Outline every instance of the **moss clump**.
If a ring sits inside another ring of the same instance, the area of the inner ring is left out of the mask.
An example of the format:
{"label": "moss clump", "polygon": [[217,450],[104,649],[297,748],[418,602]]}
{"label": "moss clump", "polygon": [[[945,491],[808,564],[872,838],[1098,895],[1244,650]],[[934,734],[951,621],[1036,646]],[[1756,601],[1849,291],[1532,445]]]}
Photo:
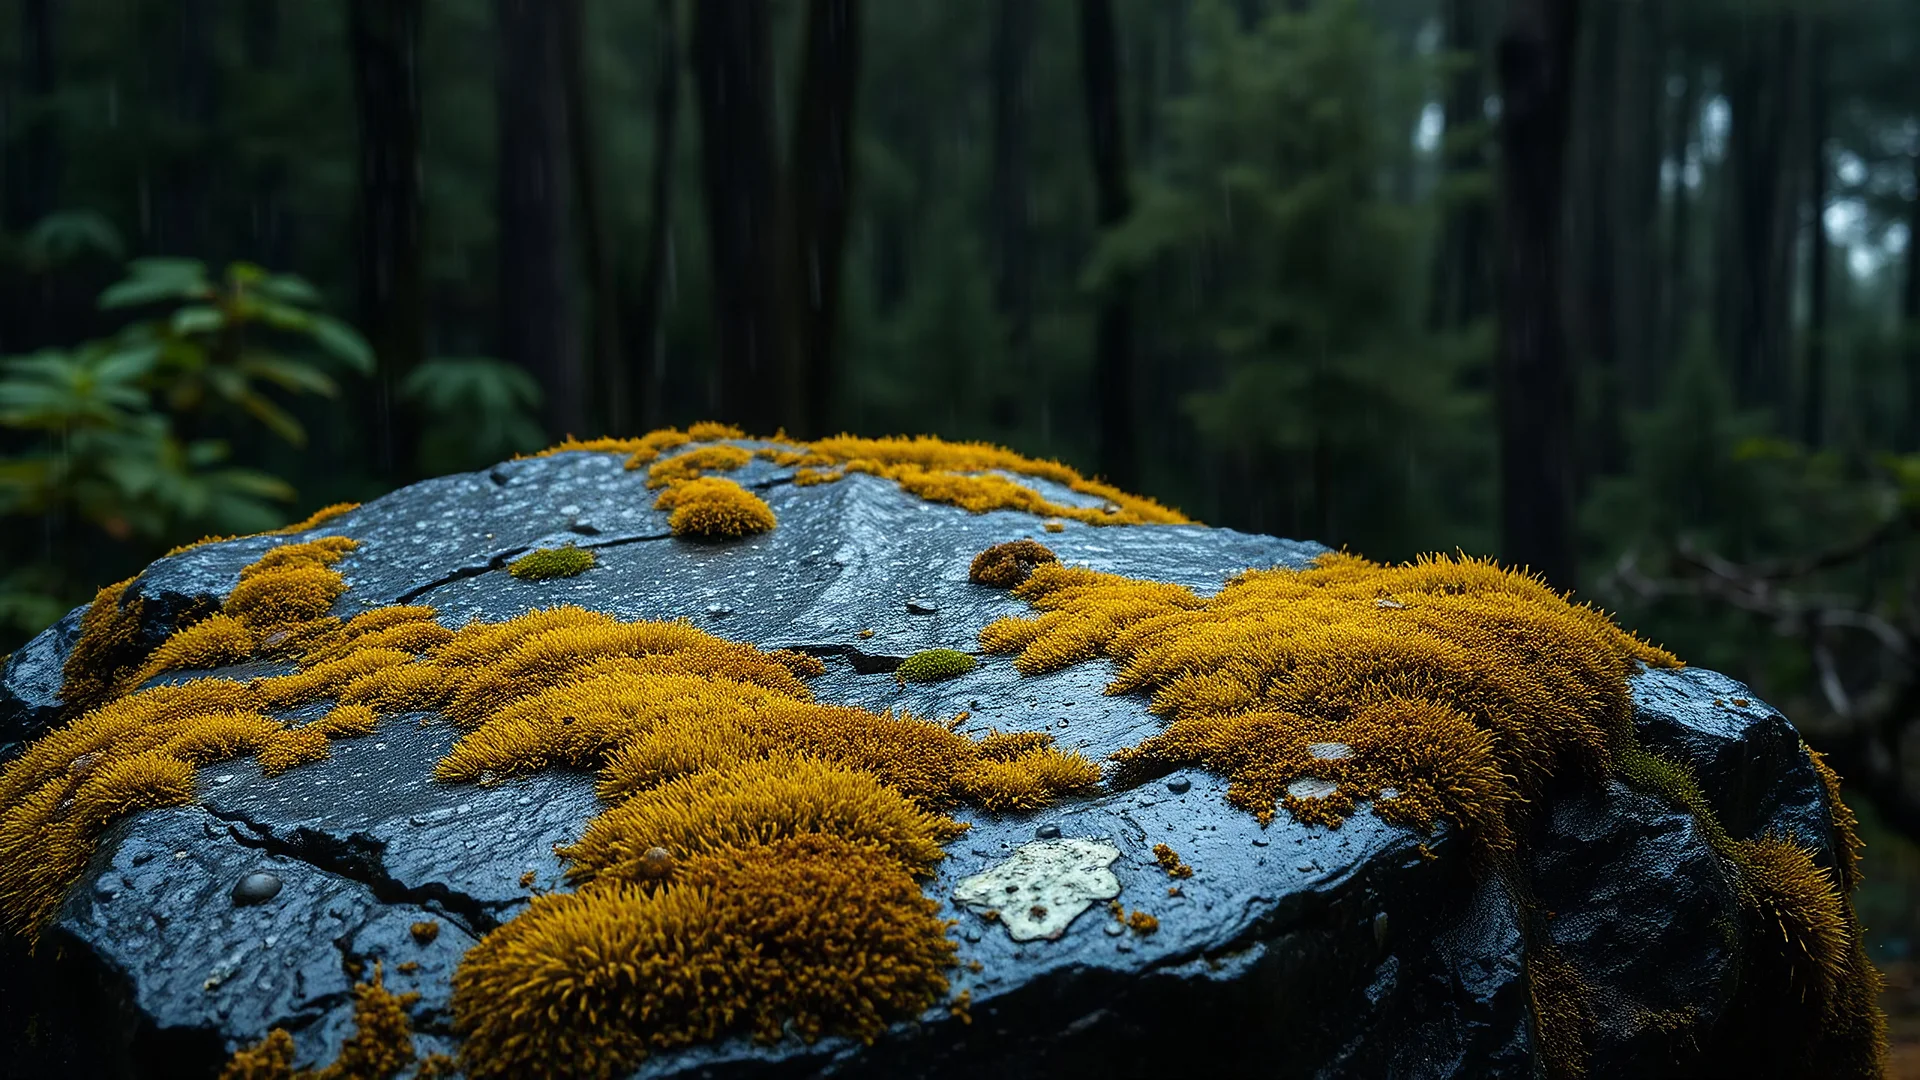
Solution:
{"label": "moss clump", "polygon": [[656,462],[649,470],[646,485],[649,489],[657,489],[678,481],[692,479],[705,473],[733,471],[749,463],[753,457],[749,451],[730,445],[711,445],[696,448]]}
{"label": "moss clump", "polygon": [[[989,652],[1015,653],[1017,669],[1035,674],[1100,657],[1121,665],[1109,693],[1146,692],[1168,727],[1116,756],[1124,769],[1200,765],[1232,779],[1228,800],[1266,819],[1282,808],[1301,821],[1336,825],[1365,798],[1382,818],[1424,829],[1446,819],[1467,834],[1482,869],[1500,874],[1529,917],[1527,970],[1543,1059],[1552,1077],[1582,1076],[1595,1008],[1576,970],[1554,948],[1516,870],[1529,807],[1557,785],[1592,783],[1611,775],[1692,812],[1708,844],[1726,860],[1744,910],[1742,993],[1707,1053],[1717,1061],[1748,1061],[1733,1074],[1873,1077],[1884,1054],[1884,1021],[1872,999],[1878,978],[1861,950],[1859,929],[1843,890],[1815,866],[1808,851],[1785,839],[1736,840],[1726,834],[1688,769],[1642,749],[1633,736],[1627,678],[1639,665],[1674,666],[1679,662],[1533,580],[1478,560],[1434,558],[1389,568],[1347,555],[1329,555],[1306,571],[1249,571],[1206,600],[1180,587],[1043,563],[1013,592],[1039,610],[1036,618],[1000,620],[981,631]],[[1841,846],[1853,845],[1842,809],[1834,810]]]}
{"label": "moss clump", "polygon": [[701,540],[727,540],[769,531],[777,524],[774,514],[765,501],[733,481],[722,478],[703,476],[670,484],[655,501],[655,509],[670,511],[669,526],[676,537]]}
{"label": "moss clump", "polygon": [[953,678],[972,670],[977,664],[971,655],[955,650],[942,648],[919,651],[906,658],[895,671],[896,678],[902,682],[932,682]]}
{"label": "moss clump", "polygon": [[460,1063],[473,1077],[619,1075],[631,1071],[647,1054],[741,1030],[771,1043],[790,1031],[809,1042],[824,1034],[845,1034],[871,1041],[891,1020],[913,1016],[934,1004],[949,985],[942,973],[956,953],[934,903],[923,896],[911,873],[879,849],[825,834],[807,834],[686,859],[669,884],[612,883],[574,894],[536,897],[525,912],[472,949],[454,977],[455,1027],[466,1037]]}
{"label": "moss clump", "polygon": [[1012,589],[1025,582],[1035,567],[1045,563],[1059,563],[1054,552],[1033,540],[1023,539],[994,545],[979,553],[970,564],[969,580],[975,583],[1001,589]]}
{"label": "moss clump", "polygon": [[63,678],[60,698],[68,715],[78,715],[115,697],[128,676],[144,667],[146,652],[139,639],[142,598],[125,596],[134,578],[101,588],[81,619],[79,636],[63,667]]}
{"label": "moss clump", "polygon": [[[317,1070],[293,1069],[294,1044],[287,1030],[275,1027],[262,1041],[237,1052],[221,1071],[219,1080],[392,1080],[417,1064],[407,1009],[421,997],[418,993],[393,994],[385,989],[377,965],[372,980],[353,987],[355,1031],[347,1037],[335,1062]],[[430,1060],[418,1064],[432,1066],[435,1075],[445,1075],[443,1066]],[[424,1067],[416,1076],[427,1074]]]}
{"label": "moss clump", "polygon": [[[1084,477],[1059,462],[1029,458],[991,444],[949,442],[931,437],[870,439],[843,435],[806,444],[783,440],[755,452],[783,466],[799,468],[794,483],[799,486],[835,482],[856,471],[892,480],[904,490],[926,500],[958,506],[976,513],[994,510],[1017,510],[1051,518],[1068,518],[1096,525],[1188,523],[1188,518],[1154,501]],[[637,439],[569,440],[543,453],[583,450],[629,454],[628,468],[655,461],[660,448],[654,440],[667,439],[672,447],[693,441],[747,438],[740,429],[722,424],[695,424],[684,434],[670,429]],[[1044,480],[1105,501],[1099,508],[1057,504],[1011,476]]]}
{"label": "moss clump", "polygon": [[576,576],[596,566],[597,560],[593,552],[568,544],[560,547],[537,549],[513,561],[508,567],[510,575],[523,580],[544,580]]}

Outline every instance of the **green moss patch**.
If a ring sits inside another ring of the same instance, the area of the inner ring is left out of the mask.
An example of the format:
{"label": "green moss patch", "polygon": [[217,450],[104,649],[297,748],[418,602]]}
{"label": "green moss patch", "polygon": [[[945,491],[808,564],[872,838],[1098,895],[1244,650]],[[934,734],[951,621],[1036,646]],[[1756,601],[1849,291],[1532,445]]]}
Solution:
{"label": "green moss patch", "polygon": [[966,653],[951,649],[942,648],[920,651],[908,657],[896,670],[896,678],[903,682],[933,682],[953,678],[972,670],[975,665],[975,659]]}
{"label": "green moss patch", "polygon": [[513,561],[508,568],[512,576],[525,580],[543,580],[575,576],[595,566],[598,561],[593,553],[569,544],[556,548],[537,549]]}

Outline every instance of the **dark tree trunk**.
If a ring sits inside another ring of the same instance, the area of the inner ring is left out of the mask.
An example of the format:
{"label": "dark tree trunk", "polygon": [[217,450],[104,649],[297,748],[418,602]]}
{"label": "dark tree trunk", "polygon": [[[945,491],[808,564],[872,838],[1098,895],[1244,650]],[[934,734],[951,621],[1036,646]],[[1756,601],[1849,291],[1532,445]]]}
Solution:
{"label": "dark tree trunk", "polygon": [[1572,406],[1561,299],[1562,253],[1560,240],[1574,59],[1579,25],[1579,0],[1515,0],[1498,46],[1498,70],[1503,99],[1501,126],[1501,322],[1496,374],[1502,505],[1502,553],[1509,562],[1527,566],[1561,589],[1575,586],[1576,554],[1572,529],[1571,466],[1568,443]]}
{"label": "dark tree trunk", "polygon": [[215,121],[219,88],[213,52],[216,24],[212,0],[174,0],[163,14],[173,38],[167,89],[173,118],[184,137],[163,163],[155,190],[148,247],[157,254],[201,257],[218,264],[226,253],[212,249],[212,185],[219,172],[208,168],[206,146]]}
{"label": "dark tree trunk", "polygon": [[[1131,194],[1125,153],[1116,34],[1111,0],[1079,0],[1079,21],[1083,84],[1099,225],[1105,231],[1123,222],[1131,212]],[[1097,433],[1096,458],[1100,474],[1111,483],[1127,489],[1137,482],[1137,455],[1134,416],[1133,330],[1130,311],[1133,282],[1123,279],[1113,282],[1099,299],[1093,369]]]}
{"label": "dark tree trunk", "polygon": [[[1906,348],[1905,363],[1908,397],[1905,446],[1909,450],[1920,449],[1920,242],[1910,239],[1906,253],[1906,267],[1901,304],[1901,310]],[[1909,206],[1909,237],[1920,238],[1920,153],[1915,153],[1912,163],[1915,194]]]}
{"label": "dark tree trunk", "polygon": [[810,438],[830,434],[837,419],[840,369],[837,345],[845,251],[852,184],[853,111],[859,74],[860,0],[809,0],[798,111],[794,127],[790,176],[791,205],[787,220],[791,229],[794,278],[789,282],[796,315],[800,382],[803,389],[797,421],[798,433]]}
{"label": "dark tree trunk", "polygon": [[671,216],[677,156],[680,103],[680,51],[677,0],[655,0],[660,36],[653,104],[654,124],[653,162],[649,190],[649,225],[632,328],[644,349],[644,361],[636,385],[639,391],[633,410],[649,429],[664,423],[665,354],[664,311],[672,244]]}
{"label": "dark tree trunk", "polygon": [[[1660,122],[1666,84],[1659,21],[1651,3],[1622,5],[1616,47],[1615,105],[1610,120],[1619,176],[1613,191],[1615,306],[1618,328],[1614,338],[1616,375],[1619,380],[1617,410],[1652,405],[1658,370],[1660,273],[1664,266],[1657,245],[1661,159]],[[1625,466],[1625,434],[1616,426],[1613,430],[1616,440],[1604,462],[1610,472]]]}
{"label": "dark tree trunk", "polygon": [[[290,216],[285,212],[284,199],[288,171],[286,157],[277,153],[258,165],[251,179],[249,195],[248,224],[253,246],[247,257],[271,269],[288,270],[295,265]],[[259,76],[273,76],[283,63],[281,43],[281,0],[253,0],[243,8],[242,36],[248,67]]]}
{"label": "dark tree trunk", "polygon": [[1032,324],[1030,175],[1028,153],[1029,83],[1028,70],[1036,12],[1030,0],[999,0],[996,9],[989,66],[992,91],[992,129],[988,235],[992,238],[995,307],[1004,323],[1006,347],[1015,370],[1024,370],[1028,356]]}
{"label": "dark tree trunk", "polygon": [[424,263],[421,89],[418,62],[423,0],[352,0],[349,13],[354,92],[359,135],[358,262],[359,321],[377,355],[380,369],[375,394],[374,453],[379,471],[396,480],[411,474],[418,427],[394,399],[399,385],[424,358],[426,348]]}
{"label": "dark tree trunk", "polygon": [[1694,309],[1694,292],[1691,277],[1691,258],[1693,239],[1692,195],[1687,183],[1687,166],[1699,110],[1700,72],[1696,66],[1683,71],[1681,91],[1672,120],[1669,153],[1675,172],[1668,236],[1664,337],[1665,355],[1676,364],[1682,352]]}
{"label": "dark tree trunk", "polygon": [[1826,398],[1831,252],[1825,214],[1829,193],[1829,173],[1826,154],[1829,124],[1828,51],[1825,27],[1817,23],[1811,30],[1809,78],[1810,139],[1809,206],[1811,217],[1811,249],[1809,253],[1809,308],[1803,398],[1803,433],[1808,446],[1817,448],[1823,444]]}
{"label": "dark tree trunk", "polygon": [[1725,166],[1728,196],[1721,259],[1730,272],[1724,276],[1719,314],[1719,341],[1728,354],[1736,396],[1743,406],[1772,408],[1777,422],[1790,426],[1787,351],[1794,246],[1799,206],[1796,178],[1805,173],[1795,149],[1798,113],[1795,103],[1801,78],[1801,28],[1796,15],[1756,14],[1742,24],[1746,37],[1726,67],[1726,93],[1732,120]]}
{"label": "dark tree trunk", "polygon": [[532,373],[545,391],[547,427],[558,435],[586,435],[585,390],[578,340],[570,305],[567,234],[570,161],[563,68],[563,22],[552,0],[496,0],[496,28],[499,35],[498,107],[499,297],[502,357]]}
{"label": "dark tree trunk", "polygon": [[703,0],[695,5],[691,47],[702,132],[702,173],[708,227],[719,409],[723,418],[758,434],[770,434],[790,420],[799,397],[790,333],[784,321],[776,145],[768,0]]}
{"label": "dark tree trunk", "polygon": [[1460,328],[1492,313],[1492,295],[1487,247],[1493,226],[1490,203],[1481,195],[1461,190],[1471,178],[1489,168],[1485,142],[1477,135],[1485,121],[1485,97],[1482,32],[1477,19],[1479,0],[1442,0],[1446,51],[1462,62],[1449,76],[1445,100],[1445,149],[1443,164],[1449,187],[1429,311],[1429,325],[1436,330]]}
{"label": "dark tree trunk", "polygon": [[[22,0],[20,11],[20,73],[17,108],[30,114],[21,132],[13,138],[4,169],[4,230],[19,236],[57,208],[63,161],[57,128],[48,106],[58,86],[57,45],[59,13],[57,0]],[[0,286],[0,355],[22,352],[49,344],[54,285],[43,276],[9,272]],[[0,109],[8,104],[0,97]],[[0,136],[12,134],[0,129]]]}
{"label": "dark tree trunk", "polygon": [[551,0],[560,23],[561,69],[572,175],[583,276],[591,288],[590,352],[582,382],[594,388],[593,398],[599,403],[597,421],[613,434],[627,434],[634,419],[630,411],[632,372],[622,346],[619,293],[608,218],[602,201],[599,168],[599,136],[591,109],[583,0]]}
{"label": "dark tree trunk", "polygon": [[1572,238],[1568,255],[1568,353],[1574,358],[1576,398],[1585,404],[1579,415],[1581,437],[1573,452],[1576,502],[1590,475],[1616,471],[1624,455],[1621,412],[1618,333],[1620,326],[1616,268],[1617,207],[1616,188],[1627,179],[1614,139],[1613,115],[1616,110],[1620,24],[1624,15],[1620,5],[1604,2],[1584,7],[1581,47],[1575,66],[1574,114],[1577,118],[1568,133],[1570,160],[1574,163],[1567,188]]}
{"label": "dark tree trunk", "polygon": [[57,85],[58,0],[22,0],[20,7],[20,103],[31,116],[17,138],[6,172],[5,223],[9,231],[20,233],[56,209],[62,164],[57,125],[49,107]]}

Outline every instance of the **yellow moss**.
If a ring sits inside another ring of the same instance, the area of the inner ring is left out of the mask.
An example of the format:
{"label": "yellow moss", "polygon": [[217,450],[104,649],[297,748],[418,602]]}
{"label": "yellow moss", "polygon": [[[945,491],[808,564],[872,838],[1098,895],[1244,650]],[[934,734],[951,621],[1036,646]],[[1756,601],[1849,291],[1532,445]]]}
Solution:
{"label": "yellow moss", "polygon": [[775,515],[763,499],[730,480],[716,477],[700,477],[670,484],[655,501],[655,509],[671,511],[668,524],[674,535],[690,539],[725,540],[770,531],[777,523]]}
{"label": "yellow moss", "polygon": [[1829,806],[1839,855],[1840,885],[1844,893],[1851,894],[1861,879],[1861,859],[1865,844],[1859,834],[1857,818],[1842,798],[1841,779],[1828,763],[1824,755],[1809,748],[1808,753],[1822,784]]}
{"label": "yellow moss", "polygon": [[538,549],[516,559],[508,566],[509,573],[516,578],[526,580],[542,580],[575,576],[596,565],[597,559],[592,551],[578,548],[570,543],[560,547]]}
{"label": "yellow moss", "polygon": [[268,707],[284,709],[328,697],[336,697],[355,679],[381,669],[408,663],[414,659],[413,654],[402,649],[382,648],[366,648],[348,652],[338,658],[286,675],[257,680],[253,685]]}
{"label": "yellow moss", "polygon": [[174,732],[159,749],[163,754],[194,766],[216,763],[260,751],[272,743],[284,729],[283,723],[257,712],[214,712],[192,717],[179,723]]}
{"label": "yellow moss", "polygon": [[648,888],[614,883],[575,894],[535,897],[525,912],[475,945],[455,973],[452,1006],[457,1030],[466,1037],[460,1063],[473,1078],[625,1075],[651,1052],[711,1039],[739,1029],[771,1042],[789,1030],[810,1041],[823,1034],[845,1034],[871,1041],[891,1021],[913,1017],[938,1001],[949,985],[942,973],[956,955],[936,910],[905,869],[879,849],[824,835],[804,835],[688,859],[669,886]]}
{"label": "yellow moss", "polygon": [[1586,1075],[1590,1022],[1588,1011],[1589,988],[1577,971],[1555,947],[1545,943],[1536,943],[1527,951],[1525,970],[1541,1060],[1548,1080],[1576,1080]]}
{"label": "yellow moss", "polygon": [[701,421],[690,425],[687,430],[688,439],[698,442],[710,442],[725,439],[743,439],[748,438],[743,430],[736,426],[714,421]]}
{"label": "yellow moss", "polygon": [[795,471],[792,481],[796,487],[806,487],[835,482],[845,478],[845,470],[834,470],[830,471],[809,467],[801,467]]}
{"label": "yellow moss", "polygon": [[264,774],[270,778],[297,766],[327,759],[331,755],[327,735],[323,729],[310,726],[280,730],[258,753],[257,758]]}
{"label": "yellow moss", "polygon": [[443,706],[453,684],[449,671],[434,665],[417,663],[383,668],[352,679],[340,692],[336,700],[343,705],[368,705],[380,714],[433,710]]}
{"label": "yellow moss", "polygon": [[379,649],[394,650],[416,655],[426,653],[451,640],[454,632],[433,621],[410,620],[382,628],[368,630],[343,638],[334,637],[339,631],[327,634],[325,640],[309,643],[298,664],[304,669],[341,659],[356,652]]}
{"label": "yellow moss", "polygon": [[268,531],[260,535],[288,535],[313,529],[361,506],[356,502],[343,502],[327,505],[317,510],[307,518],[295,523]]}
{"label": "yellow moss", "polygon": [[656,462],[649,470],[646,485],[649,489],[657,489],[679,481],[692,479],[708,472],[723,472],[735,470],[749,463],[753,456],[748,450],[729,445],[712,445],[699,447]]}
{"label": "yellow moss", "polygon": [[1035,567],[1044,563],[1057,563],[1058,559],[1053,551],[1032,540],[1023,539],[994,545],[980,552],[972,561],[969,571],[969,580],[975,583],[1002,589],[1011,589],[1023,583]]}
{"label": "yellow moss", "polygon": [[644,466],[654,459],[661,451],[683,445],[689,441],[689,437],[676,429],[669,428],[655,431],[637,438],[604,438],[585,440],[570,438],[548,449],[532,455],[517,455],[515,461],[530,457],[542,457],[574,451],[616,453],[627,456],[626,468],[632,470]]}
{"label": "yellow moss", "polygon": [[173,633],[149,654],[144,665],[130,680],[130,685],[135,686],[163,673],[179,670],[212,668],[244,661],[252,655],[254,644],[253,634],[238,620],[224,613],[215,613],[207,618]]}
{"label": "yellow moss", "polygon": [[960,834],[965,827],[947,818],[919,809],[900,794],[868,774],[804,758],[768,758],[677,778],[635,795],[593,819],[577,843],[555,850],[571,863],[566,874],[575,885],[605,881],[636,882],[648,880],[638,869],[646,851],[657,846],[682,859],[809,834],[828,834],[880,850],[914,874],[925,874],[944,855],[939,844]]}
{"label": "yellow moss", "polygon": [[1129,913],[1126,920],[1127,926],[1137,934],[1146,935],[1156,933],[1159,927],[1159,920],[1154,916],[1148,913],[1136,910]]}
{"label": "yellow moss", "polygon": [[225,1065],[219,1075],[219,1080],[292,1080],[294,1073],[292,1065],[295,1047],[292,1037],[285,1029],[276,1027],[260,1042],[236,1052]]}
{"label": "yellow moss", "polygon": [[1192,877],[1192,867],[1181,860],[1175,850],[1165,843],[1158,843],[1152,848],[1156,862],[1171,878],[1179,879]]}
{"label": "yellow moss", "polygon": [[146,653],[139,640],[139,621],[143,601],[137,596],[129,600],[124,595],[135,579],[129,579],[100,589],[80,621],[80,634],[63,666],[61,701],[69,716],[85,712],[117,696],[131,675],[142,667]]}
{"label": "yellow moss", "polygon": [[373,734],[376,729],[377,717],[373,709],[363,704],[338,705],[321,718],[307,725],[323,733],[328,740],[364,737]]}

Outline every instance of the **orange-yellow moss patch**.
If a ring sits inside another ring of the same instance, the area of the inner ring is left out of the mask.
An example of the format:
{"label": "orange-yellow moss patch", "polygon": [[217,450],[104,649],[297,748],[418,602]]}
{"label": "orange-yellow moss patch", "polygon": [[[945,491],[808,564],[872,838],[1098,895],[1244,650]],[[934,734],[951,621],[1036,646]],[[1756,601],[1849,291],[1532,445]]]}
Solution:
{"label": "orange-yellow moss patch", "polygon": [[703,446],[655,462],[649,470],[646,485],[650,489],[656,489],[677,481],[692,479],[705,473],[733,471],[749,463],[753,455],[745,449],[723,444]]}
{"label": "orange-yellow moss patch", "polygon": [[777,523],[775,516],[765,501],[732,480],[703,476],[670,484],[655,500],[655,509],[671,511],[668,524],[675,536],[705,540],[724,540],[770,531]]}
{"label": "orange-yellow moss patch", "polygon": [[466,1037],[460,1063],[474,1078],[624,1075],[652,1052],[711,1039],[737,1029],[771,1042],[790,1030],[807,1040],[836,1032],[871,1040],[891,1021],[913,1017],[938,1001],[949,985],[942,973],[956,954],[933,902],[923,896],[909,871],[879,849],[817,832],[688,858],[665,888],[613,882],[577,893],[535,897],[526,911],[470,949],[453,979],[455,1027]]}
{"label": "orange-yellow moss patch", "polygon": [[980,552],[973,560],[969,569],[969,580],[975,583],[1002,589],[1012,589],[1025,581],[1034,568],[1044,563],[1058,563],[1058,559],[1053,551],[1029,538],[994,545]]}
{"label": "orange-yellow moss patch", "polygon": [[[371,981],[354,986],[354,1031],[344,1042],[336,1061],[318,1070],[293,1069],[294,1044],[288,1031],[276,1027],[261,1041],[236,1053],[225,1066],[218,1080],[392,1080],[416,1064],[411,1025],[407,1009],[419,999],[419,993],[394,994],[386,990],[377,964]],[[446,1075],[444,1067],[429,1058],[415,1076],[426,1075],[430,1065],[434,1075]]]}

